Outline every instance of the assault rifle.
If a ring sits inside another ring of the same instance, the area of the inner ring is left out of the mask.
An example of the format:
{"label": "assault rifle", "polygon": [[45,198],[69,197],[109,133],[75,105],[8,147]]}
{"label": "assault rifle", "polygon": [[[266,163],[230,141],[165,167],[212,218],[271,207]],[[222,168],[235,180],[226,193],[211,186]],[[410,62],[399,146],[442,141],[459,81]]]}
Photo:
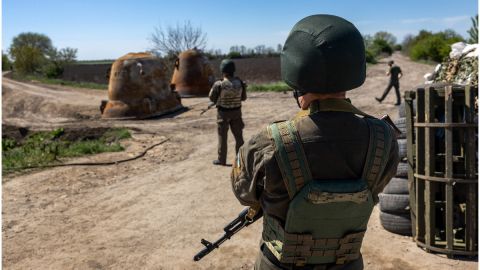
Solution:
{"label": "assault rifle", "polygon": [[262,212],[261,208],[256,208],[250,207],[244,209],[238,216],[238,217],[228,224],[224,229],[225,234],[213,243],[201,238],[201,242],[205,247],[193,257],[194,261],[200,261],[203,257],[207,255],[216,248],[219,248],[220,245],[242,229],[252,224],[261,217],[263,216],[263,212]]}

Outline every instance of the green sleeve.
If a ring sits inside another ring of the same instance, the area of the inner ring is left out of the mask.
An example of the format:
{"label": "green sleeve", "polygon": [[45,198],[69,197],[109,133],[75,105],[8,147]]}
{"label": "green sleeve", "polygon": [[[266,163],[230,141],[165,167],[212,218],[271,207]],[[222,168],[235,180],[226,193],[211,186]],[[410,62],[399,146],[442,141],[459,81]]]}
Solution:
{"label": "green sleeve", "polygon": [[231,176],[232,189],[235,195],[241,204],[248,206],[257,206],[259,203],[259,199],[263,191],[265,180],[265,166],[273,157],[273,146],[268,136],[266,129],[263,130],[263,131],[254,136],[245,144],[241,147],[233,165]]}
{"label": "green sleeve", "polygon": [[220,86],[218,82],[215,82],[212,87],[209,93],[209,97],[210,101],[211,101],[216,104],[219,96],[219,90]]}

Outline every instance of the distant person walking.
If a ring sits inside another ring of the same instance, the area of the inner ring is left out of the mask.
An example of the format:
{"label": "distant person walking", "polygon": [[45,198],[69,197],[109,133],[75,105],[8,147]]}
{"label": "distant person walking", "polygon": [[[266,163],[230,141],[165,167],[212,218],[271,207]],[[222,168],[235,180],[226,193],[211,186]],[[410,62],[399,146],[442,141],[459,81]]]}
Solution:
{"label": "distant person walking", "polygon": [[234,75],[235,69],[234,61],[226,59],[221,62],[220,69],[223,75],[223,79],[214,83],[209,93],[209,97],[212,102],[216,104],[217,110],[218,140],[218,159],[213,161],[213,165],[226,165],[227,147],[227,137],[229,128],[230,126],[236,142],[236,154],[244,142],[242,133],[244,126],[244,124],[242,119],[241,102],[246,100],[246,87],[244,82]]}
{"label": "distant person walking", "polygon": [[386,74],[387,76],[390,75],[390,81],[381,98],[379,98],[375,97],[376,100],[381,103],[385,98],[388,94],[392,87],[394,86],[397,99],[397,103],[395,103],[395,105],[399,105],[401,104],[401,100],[399,86],[399,80],[402,76],[403,75],[401,70],[399,66],[395,65],[393,60],[388,61],[389,69]]}

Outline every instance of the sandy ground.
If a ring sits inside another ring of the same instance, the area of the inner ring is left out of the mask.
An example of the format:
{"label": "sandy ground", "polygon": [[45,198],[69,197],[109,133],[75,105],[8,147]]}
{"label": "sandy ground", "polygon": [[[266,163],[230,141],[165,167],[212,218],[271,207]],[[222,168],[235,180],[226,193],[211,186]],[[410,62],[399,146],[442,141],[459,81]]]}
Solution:
{"label": "sandy ground", "polygon": [[[2,225],[3,255],[2,264],[5,269],[251,269],[257,252],[261,229],[261,221],[242,231],[220,248],[199,262],[193,262],[192,256],[202,248],[200,238],[214,240],[221,235],[223,227],[243,209],[232,194],[229,179],[230,167],[211,166],[211,161],[216,158],[216,114],[213,109],[201,116],[200,112],[208,103],[206,98],[183,99],[183,103],[190,110],[168,118],[140,121],[99,121],[98,108],[101,99],[106,99],[105,91],[73,89],[15,82],[4,78],[2,86],[3,111],[3,123],[39,129],[60,126],[124,126],[133,128],[133,138],[125,142],[126,152],[101,154],[81,160],[110,160],[132,156],[150,145],[168,138],[167,142],[149,152],[141,159],[112,166],[66,167],[35,171],[3,177],[3,216]],[[477,262],[452,260],[441,256],[427,253],[417,247],[410,237],[403,237],[384,231],[380,225],[377,206],[370,221],[362,250],[366,269],[477,269]],[[246,128],[243,136],[247,139],[271,121],[290,118],[298,110],[290,93],[253,93],[244,104],[243,111]],[[388,79],[384,74],[386,64],[369,66],[367,81],[361,88],[350,92],[349,96],[360,109],[377,116],[387,113],[396,118],[397,114],[393,92],[381,106],[373,99],[382,93]],[[403,92],[423,82],[423,75],[434,67],[411,62],[398,54],[393,57],[405,73],[400,83]],[[229,160],[233,159],[233,139],[230,144]]]}

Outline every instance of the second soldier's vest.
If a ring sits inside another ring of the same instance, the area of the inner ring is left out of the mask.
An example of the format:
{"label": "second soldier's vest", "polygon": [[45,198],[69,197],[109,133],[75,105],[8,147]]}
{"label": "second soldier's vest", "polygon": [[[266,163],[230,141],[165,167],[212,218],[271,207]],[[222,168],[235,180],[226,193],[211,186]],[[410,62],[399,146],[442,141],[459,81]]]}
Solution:
{"label": "second soldier's vest", "polygon": [[327,264],[331,263],[342,264],[359,258],[361,245],[374,204],[368,183],[374,183],[381,176],[387,161],[393,135],[389,126],[383,121],[372,117],[365,114],[365,120],[369,126],[370,136],[368,152],[361,178],[357,179],[313,179],[310,171],[308,162],[303,149],[301,139],[295,125],[295,121],[288,121],[273,123],[268,128],[268,133],[275,146],[275,156],[291,201],[287,213],[285,225],[274,217],[264,214],[264,227],[262,235],[263,241],[272,254],[282,263],[300,266],[307,264]]}
{"label": "second soldier's vest", "polygon": [[239,79],[235,77],[230,80],[224,79],[216,83],[220,83],[220,93],[216,105],[218,107],[230,109],[237,108],[241,108],[241,102],[243,87],[243,82]]}

